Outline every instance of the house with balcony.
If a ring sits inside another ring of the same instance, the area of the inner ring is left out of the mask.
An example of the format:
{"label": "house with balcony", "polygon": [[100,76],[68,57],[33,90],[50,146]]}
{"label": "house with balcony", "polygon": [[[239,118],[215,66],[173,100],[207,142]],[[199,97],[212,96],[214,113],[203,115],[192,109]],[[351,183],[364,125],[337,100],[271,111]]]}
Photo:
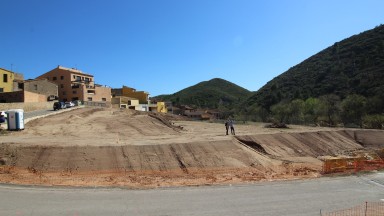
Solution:
{"label": "house with balcony", "polygon": [[85,101],[90,101],[110,103],[111,101],[111,88],[101,85],[95,84],[94,76],[90,74],[85,73],[75,68],[67,68],[62,66],[58,66],[50,71],[36,78],[39,79],[46,79],[57,84],[58,86],[58,99],[61,101],[72,101],[76,100]]}

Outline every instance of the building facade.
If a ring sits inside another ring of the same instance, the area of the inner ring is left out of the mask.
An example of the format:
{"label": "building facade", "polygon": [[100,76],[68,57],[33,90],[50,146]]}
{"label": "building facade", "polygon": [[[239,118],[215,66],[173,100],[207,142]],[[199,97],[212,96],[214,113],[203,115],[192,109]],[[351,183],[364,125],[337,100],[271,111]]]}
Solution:
{"label": "building facade", "polygon": [[112,98],[112,107],[119,108],[124,108],[136,110],[137,108],[135,107],[139,106],[139,101],[138,99],[122,96],[116,96]]}
{"label": "building facade", "polygon": [[123,96],[127,97],[134,98],[138,99],[140,104],[148,104],[149,102],[149,93],[144,91],[136,91],[136,89],[125,86],[121,87],[123,88],[118,88],[112,89],[112,95],[113,97],[118,96]]}
{"label": "building facade", "polygon": [[95,84],[93,75],[87,74],[79,70],[72,68],[67,68],[60,66],[38,77],[37,79],[47,79],[57,84],[58,86],[58,99],[61,101],[70,101],[79,100],[84,101],[111,102],[111,88],[104,86]]}
{"label": "building facade", "polygon": [[13,91],[13,87],[14,73],[8,70],[1,68],[0,69],[0,92],[11,92]]}
{"label": "building facade", "polygon": [[17,91],[7,92],[0,93],[0,103],[13,103],[22,102],[26,103],[35,102],[45,102],[54,100],[58,98],[58,86],[55,84],[45,79],[43,80],[35,80],[17,81]]}

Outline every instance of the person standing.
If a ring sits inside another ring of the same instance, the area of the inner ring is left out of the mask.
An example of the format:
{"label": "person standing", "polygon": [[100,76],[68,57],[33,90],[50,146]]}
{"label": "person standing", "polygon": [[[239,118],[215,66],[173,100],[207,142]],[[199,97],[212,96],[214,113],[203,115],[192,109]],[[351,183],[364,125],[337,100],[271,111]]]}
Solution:
{"label": "person standing", "polygon": [[231,119],[230,121],[229,119],[229,126],[231,130],[231,134],[234,135],[235,135],[234,122],[235,121]]}
{"label": "person standing", "polygon": [[229,125],[229,121],[228,119],[225,123],[226,133],[226,135],[228,135]]}

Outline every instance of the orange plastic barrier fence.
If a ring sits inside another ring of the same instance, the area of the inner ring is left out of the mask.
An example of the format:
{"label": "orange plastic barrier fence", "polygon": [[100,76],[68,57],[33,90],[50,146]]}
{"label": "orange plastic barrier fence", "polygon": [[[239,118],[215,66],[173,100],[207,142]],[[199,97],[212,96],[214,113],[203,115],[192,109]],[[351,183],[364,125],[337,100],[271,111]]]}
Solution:
{"label": "orange plastic barrier fence", "polygon": [[384,169],[384,162],[382,159],[368,160],[364,158],[342,158],[340,159],[328,159],[324,161],[323,166],[323,173],[325,174],[341,172],[353,172],[366,171],[373,170]]}
{"label": "orange plastic barrier fence", "polygon": [[384,202],[367,202],[363,204],[355,207],[343,210],[340,210],[328,213],[321,213],[321,216],[384,216]]}

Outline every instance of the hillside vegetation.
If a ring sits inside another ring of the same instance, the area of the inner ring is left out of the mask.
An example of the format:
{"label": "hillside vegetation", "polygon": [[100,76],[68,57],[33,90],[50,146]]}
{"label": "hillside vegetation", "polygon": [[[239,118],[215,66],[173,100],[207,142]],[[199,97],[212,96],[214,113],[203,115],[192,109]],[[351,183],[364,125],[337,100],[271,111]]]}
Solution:
{"label": "hillside vegetation", "polygon": [[373,29],[340,41],[309,58],[273,79],[247,99],[237,112],[239,117],[259,121],[276,121],[288,123],[324,125],[333,126],[339,125],[357,127],[384,128],[384,24]]}
{"label": "hillside vegetation", "polygon": [[193,86],[184,89],[171,95],[161,95],[154,98],[166,101],[171,101],[175,105],[188,105],[193,107],[200,108],[217,109],[225,111],[230,110],[241,103],[253,93],[235,84],[219,78],[217,78],[210,80],[201,82]]}
{"label": "hillside vegetation", "polygon": [[343,99],[352,94],[357,94],[365,97],[384,96],[384,24],[373,29],[351,37],[336,43],[299,64],[291,68],[287,71],[270,81],[247,100],[247,105],[257,104],[269,110],[271,106],[284,100],[305,99],[312,97],[316,98],[325,95],[333,94],[338,96]]}

